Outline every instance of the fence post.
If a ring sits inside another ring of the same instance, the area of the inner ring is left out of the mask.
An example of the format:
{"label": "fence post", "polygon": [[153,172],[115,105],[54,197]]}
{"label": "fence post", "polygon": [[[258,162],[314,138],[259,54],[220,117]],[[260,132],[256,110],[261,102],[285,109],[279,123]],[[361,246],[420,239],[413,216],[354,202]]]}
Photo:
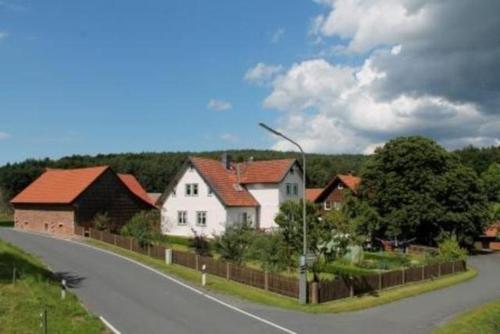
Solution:
{"label": "fence post", "polygon": [[172,263],[172,249],[165,249],[165,261],[167,265],[173,264]]}
{"label": "fence post", "polygon": [[438,277],[442,276],[441,275],[441,267],[442,263],[440,261],[438,264]]}
{"label": "fence post", "polygon": [[350,287],[350,297],[354,297],[354,287],[353,280],[350,279],[349,281]]}
{"label": "fence post", "polygon": [[195,270],[198,271],[199,271],[199,256],[197,253],[195,256]]}
{"label": "fence post", "polygon": [[402,269],[402,285],[405,285],[406,281],[405,269]]}
{"label": "fence post", "polygon": [[378,273],[378,290],[381,291],[382,289],[382,274],[380,273]]}
{"label": "fence post", "polygon": [[230,263],[228,262],[226,262],[226,279],[229,280],[230,280]]}
{"label": "fence post", "polygon": [[129,248],[131,252],[133,249],[133,239],[131,238],[129,238]]}
{"label": "fence post", "polygon": [[269,290],[269,272],[266,270],[265,269],[264,276],[264,288],[266,291]]}
{"label": "fence post", "polygon": [[151,246],[149,245],[147,245],[147,252],[149,257],[151,257]]}
{"label": "fence post", "polygon": [[318,282],[312,281],[310,287],[311,285],[311,304],[318,304],[319,299],[319,295]]}
{"label": "fence post", "polygon": [[456,261],[453,261],[452,264],[452,274],[456,273],[455,272],[455,265]]}
{"label": "fence post", "polygon": [[103,241],[103,232],[101,229],[100,234],[100,239],[98,240]]}
{"label": "fence post", "polygon": [[117,244],[117,235],[115,234],[113,234],[113,239],[115,240],[113,240],[115,247]]}
{"label": "fence post", "polygon": [[425,266],[422,266],[421,277],[422,282],[425,278]]}

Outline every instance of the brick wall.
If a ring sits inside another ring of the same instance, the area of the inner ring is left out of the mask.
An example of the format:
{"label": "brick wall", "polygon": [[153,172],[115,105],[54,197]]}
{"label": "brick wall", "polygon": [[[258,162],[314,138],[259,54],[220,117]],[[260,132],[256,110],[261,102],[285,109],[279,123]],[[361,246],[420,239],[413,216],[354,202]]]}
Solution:
{"label": "brick wall", "polygon": [[74,209],[70,206],[35,205],[19,205],[15,207],[14,219],[16,228],[25,230],[57,234],[66,235],[74,234]]}

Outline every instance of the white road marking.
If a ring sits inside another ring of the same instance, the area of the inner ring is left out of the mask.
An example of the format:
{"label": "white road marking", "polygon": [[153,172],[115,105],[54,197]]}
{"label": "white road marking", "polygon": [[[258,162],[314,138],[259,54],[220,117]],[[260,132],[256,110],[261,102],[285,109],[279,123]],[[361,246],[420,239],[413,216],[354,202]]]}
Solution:
{"label": "white road marking", "polygon": [[[20,231],[16,230],[16,232],[22,232],[41,236],[53,239],[56,239],[80,245],[121,258],[153,272],[198,294],[206,298],[235,311],[242,314],[289,334],[298,334],[293,331],[261,317],[234,306],[204,292],[195,288],[157,270],[125,256],[84,243],[69,239],[55,238],[49,235],[34,233],[27,231]],[[120,332],[116,332],[116,334],[120,334]]]}
{"label": "white road marking", "polygon": [[99,318],[106,326],[107,327],[115,334],[121,334],[121,332],[119,331],[110,323],[102,316],[99,317]]}

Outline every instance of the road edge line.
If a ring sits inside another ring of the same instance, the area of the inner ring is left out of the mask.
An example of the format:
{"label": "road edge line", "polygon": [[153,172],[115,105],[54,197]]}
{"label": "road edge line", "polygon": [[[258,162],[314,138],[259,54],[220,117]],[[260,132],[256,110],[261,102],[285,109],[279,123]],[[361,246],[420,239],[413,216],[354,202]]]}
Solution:
{"label": "road edge line", "polygon": [[103,322],[105,326],[115,334],[121,334],[121,332],[119,331],[110,323],[102,316],[100,316],[99,319]]}

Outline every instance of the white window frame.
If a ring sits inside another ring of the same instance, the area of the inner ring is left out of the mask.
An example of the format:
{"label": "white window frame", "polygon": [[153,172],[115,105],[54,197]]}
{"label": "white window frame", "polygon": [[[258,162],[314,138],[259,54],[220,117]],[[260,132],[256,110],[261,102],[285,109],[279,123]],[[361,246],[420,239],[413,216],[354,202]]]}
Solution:
{"label": "white window frame", "polygon": [[239,217],[239,222],[242,223],[246,223],[250,222],[250,214],[249,216],[248,212],[240,212]]}
{"label": "white window frame", "polygon": [[[196,211],[196,225],[202,227],[206,227],[207,225],[207,211]],[[203,222],[200,222],[201,221]]]}
{"label": "white window frame", "polygon": [[192,196],[192,193],[191,184],[186,183],[185,186],[185,196]]}
{"label": "white window frame", "polygon": [[199,195],[199,187],[197,183],[193,183],[192,186],[192,196],[196,197],[197,196]]}
{"label": "white window frame", "polygon": [[188,223],[187,211],[185,210],[181,210],[177,211],[177,225],[180,226],[186,226]]}
{"label": "white window frame", "polygon": [[337,188],[341,190],[345,188],[344,187],[342,183],[339,183],[337,187]]}
{"label": "white window frame", "polygon": [[299,191],[298,190],[298,185],[299,184],[295,183],[293,185],[293,192],[294,196],[298,196]]}
{"label": "white window frame", "polygon": [[327,200],[324,203],[324,209],[325,211],[329,211],[333,208],[332,207],[331,201]]}
{"label": "white window frame", "polygon": [[292,184],[290,183],[286,183],[286,194],[287,196],[291,196],[292,194]]}

